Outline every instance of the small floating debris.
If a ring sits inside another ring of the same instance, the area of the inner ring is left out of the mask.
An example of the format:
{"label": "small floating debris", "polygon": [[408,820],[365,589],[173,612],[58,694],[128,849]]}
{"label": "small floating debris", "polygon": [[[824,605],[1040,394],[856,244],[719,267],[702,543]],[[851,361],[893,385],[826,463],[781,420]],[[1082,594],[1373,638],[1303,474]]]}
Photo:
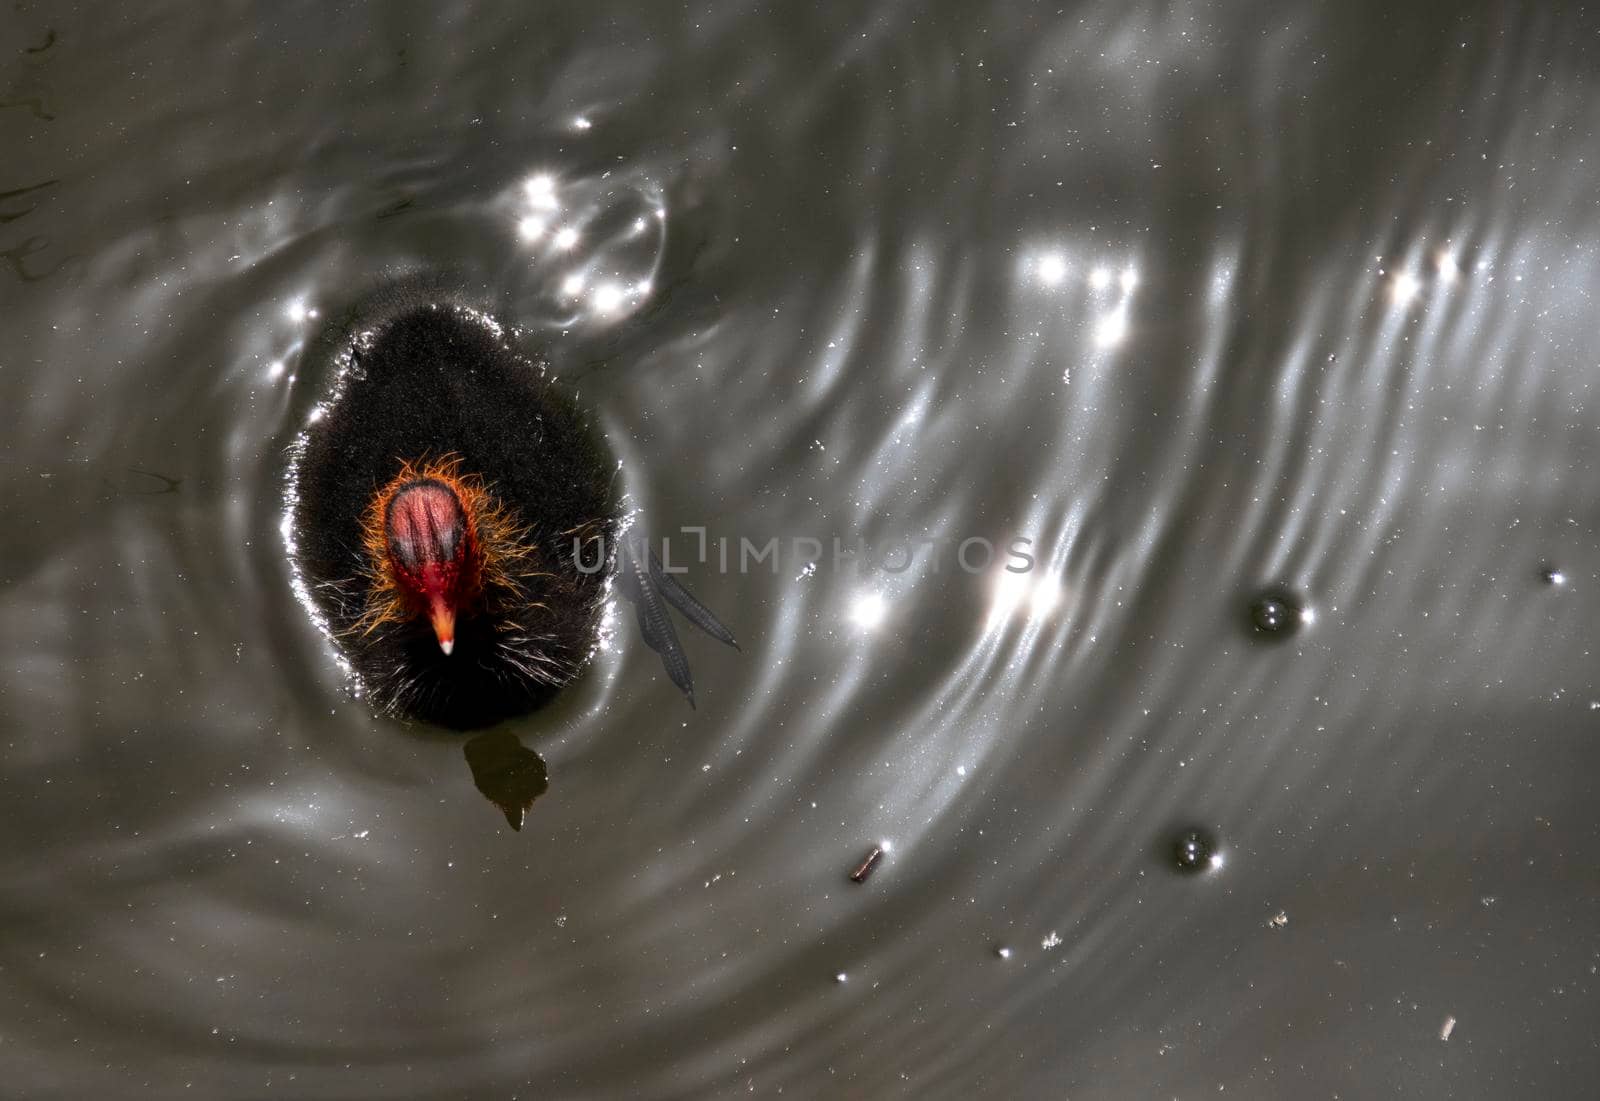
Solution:
{"label": "small floating debris", "polygon": [[995,950],[996,956],[1003,960],[1011,959],[1012,954],[1012,949],[1008,946],[998,946]]}
{"label": "small floating debris", "polygon": [[1439,1036],[1441,1041],[1448,1042],[1458,1020],[1453,1016],[1447,1016],[1440,1029]]}
{"label": "small floating debris", "polygon": [[853,882],[862,883],[870,876],[884,855],[884,847],[880,845],[874,845],[850,874],[850,878]]}
{"label": "small floating debris", "polygon": [[1286,927],[1289,921],[1286,911],[1281,910],[1269,919],[1269,927],[1279,929]]}
{"label": "small floating debris", "polygon": [[1563,586],[1566,582],[1565,573],[1553,565],[1547,565],[1541,568],[1540,576],[1545,583],[1554,586]]}
{"label": "small floating debris", "polygon": [[1041,942],[1041,948],[1048,951],[1057,947],[1063,942],[1057,932],[1051,931]]}
{"label": "small floating debris", "polygon": [[848,977],[847,972],[841,971],[834,975],[834,981],[839,984],[847,983]]}

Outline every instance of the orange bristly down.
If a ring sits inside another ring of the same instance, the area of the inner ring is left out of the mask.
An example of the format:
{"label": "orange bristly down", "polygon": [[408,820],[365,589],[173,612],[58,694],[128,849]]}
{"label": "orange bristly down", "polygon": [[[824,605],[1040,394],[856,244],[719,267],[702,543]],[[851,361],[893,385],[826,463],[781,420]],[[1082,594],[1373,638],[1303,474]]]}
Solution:
{"label": "orange bristly down", "polygon": [[456,619],[480,610],[492,611],[498,602],[524,597],[517,575],[526,575],[533,548],[526,542],[527,532],[516,524],[479,475],[462,473],[462,458],[453,454],[434,459],[403,460],[398,473],[374,494],[360,522],[369,588],[364,613],[354,628],[366,636],[383,627],[427,616],[445,655],[454,651]]}

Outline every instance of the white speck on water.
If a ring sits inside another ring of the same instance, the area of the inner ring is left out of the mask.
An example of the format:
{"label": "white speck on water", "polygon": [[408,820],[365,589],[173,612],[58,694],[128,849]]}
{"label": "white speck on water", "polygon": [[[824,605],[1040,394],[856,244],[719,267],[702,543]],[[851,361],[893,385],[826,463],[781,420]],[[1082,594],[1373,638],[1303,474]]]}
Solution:
{"label": "white speck on water", "polygon": [[1001,959],[1009,959],[1012,955],[1012,949],[1007,946],[1001,946],[996,949],[996,955]]}
{"label": "white speck on water", "polygon": [[1045,950],[1050,950],[1060,945],[1062,942],[1057,932],[1051,931],[1048,936],[1041,941],[1041,947]]}
{"label": "white speck on water", "polygon": [[1455,1016],[1447,1016],[1441,1027],[1439,1035],[1441,1041],[1448,1041],[1457,1022]]}
{"label": "white speck on water", "polygon": [[847,972],[840,971],[834,976],[835,982],[841,984],[846,982],[848,978]]}
{"label": "white speck on water", "polygon": [[567,922],[568,918],[566,914],[561,914],[555,919],[555,923],[558,928],[563,928]]}

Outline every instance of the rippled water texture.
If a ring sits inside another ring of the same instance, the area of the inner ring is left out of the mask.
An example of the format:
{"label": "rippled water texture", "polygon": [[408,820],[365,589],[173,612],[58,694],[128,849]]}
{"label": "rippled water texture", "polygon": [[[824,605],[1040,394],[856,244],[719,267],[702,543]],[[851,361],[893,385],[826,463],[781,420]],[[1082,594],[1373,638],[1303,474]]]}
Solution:
{"label": "rippled water texture", "polygon": [[[5,412],[0,550],[0,1058],[9,1095],[32,1098],[1193,1097],[1588,1097],[1595,1081],[1600,873],[1597,501],[1600,15],[1575,3],[724,4],[99,6],[22,2],[0,17],[0,406]],[[777,573],[674,557],[744,652],[680,625],[699,709],[691,710],[620,607],[612,645],[585,679],[509,732],[544,759],[549,781],[519,833],[475,790],[459,737],[374,717],[293,595],[280,532],[286,452],[330,382],[301,354],[321,322],[390,275],[436,272],[550,350],[621,458],[630,505],[658,532],[786,541]],[[1031,538],[1032,572],[958,568],[961,540]],[[830,550],[949,540],[899,573]]]}

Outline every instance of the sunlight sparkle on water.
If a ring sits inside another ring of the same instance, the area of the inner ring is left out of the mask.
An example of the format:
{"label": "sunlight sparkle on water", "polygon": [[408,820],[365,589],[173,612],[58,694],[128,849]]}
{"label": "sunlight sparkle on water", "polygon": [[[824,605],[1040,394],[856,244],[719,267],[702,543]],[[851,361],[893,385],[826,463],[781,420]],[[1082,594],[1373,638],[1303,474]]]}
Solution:
{"label": "sunlight sparkle on water", "polygon": [[544,235],[548,227],[546,219],[537,215],[530,215],[521,219],[518,224],[518,232],[521,239],[526,242],[535,242]]}
{"label": "sunlight sparkle on water", "polygon": [[529,179],[524,186],[527,199],[535,209],[553,210],[559,207],[559,202],[556,196],[556,185],[554,177],[548,174],[539,174]]}
{"label": "sunlight sparkle on water", "polygon": [[1092,289],[1102,291],[1111,287],[1112,275],[1109,269],[1102,267],[1097,267],[1090,273],[1089,282]]}
{"label": "sunlight sparkle on water", "polygon": [[883,622],[887,613],[887,604],[881,593],[871,592],[858,597],[850,611],[850,618],[856,625],[869,630],[876,628]]}
{"label": "sunlight sparkle on water", "polygon": [[625,289],[618,283],[609,281],[596,285],[591,295],[591,305],[597,311],[603,313],[610,313],[615,311],[623,304],[626,294]]}
{"label": "sunlight sparkle on water", "polygon": [[1109,348],[1119,343],[1125,338],[1128,328],[1127,312],[1124,304],[1102,318],[1096,327],[1094,340],[1098,347]]}
{"label": "sunlight sparkle on water", "polygon": [[557,232],[554,238],[553,243],[556,248],[565,251],[569,250],[577,244],[580,238],[579,230],[571,227],[565,227]]}
{"label": "sunlight sparkle on water", "polygon": [[1029,599],[1029,612],[1031,618],[1041,618],[1054,611],[1061,601],[1062,593],[1059,582],[1054,577],[1043,577],[1034,581]]}
{"label": "sunlight sparkle on water", "polygon": [[1003,570],[997,576],[991,601],[990,616],[991,626],[1004,618],[1024,615],[1030,619],[1042,619],[1060,607],[1063,591],[1059,580],[1053,576],[1037,576],[1032,573],[1019,573]]}
{"label": "sunlight sparkle on water", "polygon": [[1045,286],[1052,287],[1060,286],[1067,274],[1067,265],[1065,260],[1060,254],[1050,253],[1040,258],[1037,265],[1038,278]]}
{"label": "sunlight sparkle on water", "polygon": [[1419,280],[1411,273],[1407,271],[1398,273],[1394,278],[1391,290],[1391,296],[1394,303],[1398,305],[1404,305],[1412,301],[1417,295],[1421,288]]}

